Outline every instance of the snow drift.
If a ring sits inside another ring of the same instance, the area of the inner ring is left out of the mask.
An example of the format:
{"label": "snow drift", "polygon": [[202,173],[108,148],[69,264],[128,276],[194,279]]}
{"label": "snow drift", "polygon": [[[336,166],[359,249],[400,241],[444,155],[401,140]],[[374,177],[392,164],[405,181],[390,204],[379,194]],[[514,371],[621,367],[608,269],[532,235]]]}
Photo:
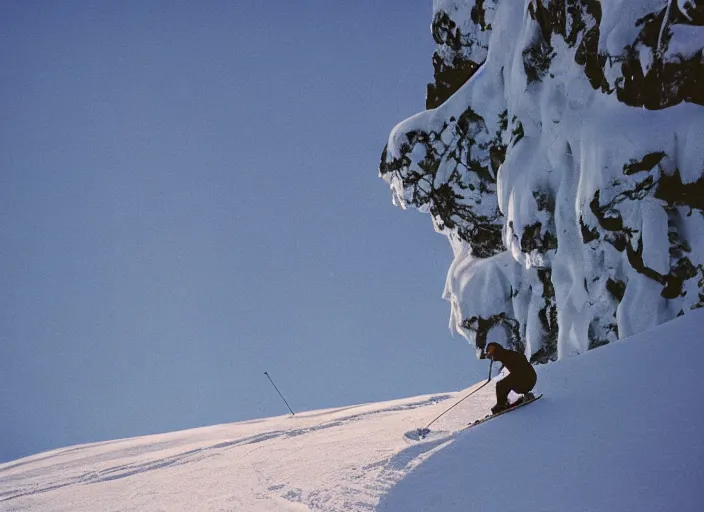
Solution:
{"label": "snow drift", "polygon": [[435,0],[432,32],[438,46],[433,59],[436,81],[428,87],[427,109],[394,127],[382,156],[379,174],[390,184],[396,204],[430,213],[436,230],[448,236],[454,253],[443,296],[451,303],[450,325],[482,349],[489,337],[521,351],[538,363],[585,351],[640,332],[704,305],[704,3],[700,1],[632,0],[464,0]]}

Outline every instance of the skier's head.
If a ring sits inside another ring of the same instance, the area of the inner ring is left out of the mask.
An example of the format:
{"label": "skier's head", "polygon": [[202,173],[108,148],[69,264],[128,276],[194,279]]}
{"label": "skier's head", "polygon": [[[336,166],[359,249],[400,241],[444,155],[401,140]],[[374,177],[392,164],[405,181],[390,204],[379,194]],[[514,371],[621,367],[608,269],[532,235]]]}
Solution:
{"label": "skier's head", "polygon": [[487,356],[493,359],[495,355],[496,354],[503,350],[503,347],[499,344],[495,342],[490,342],[490,343],[486,345],[486,352]]}

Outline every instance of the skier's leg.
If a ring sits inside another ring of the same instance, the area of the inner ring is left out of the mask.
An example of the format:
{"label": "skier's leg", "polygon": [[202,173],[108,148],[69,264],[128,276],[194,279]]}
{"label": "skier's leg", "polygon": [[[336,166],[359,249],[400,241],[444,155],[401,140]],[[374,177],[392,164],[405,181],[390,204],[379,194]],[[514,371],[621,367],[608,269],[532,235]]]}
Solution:
{"label": "skier's leg", "polygon": [[513,380],[510,375],[498,382],[496,386],[496,392],[497,404],[502,405],[506,404],[508,401],[508,395],[512,388],[512,382]]}
{"label": "skier's leg", "polygon": [[513,391],[520,394],[525,394],[531,391],[535,387],[537,379],[535,373],[530,375],[526,375],[518,376],[512,388]]}
{"label": "skier's leg", "polygon": [[496,405],[492,408],[492,412],[495,413],[500,411],[508,407],[508,393],[513,390],[515,386],[516,377],[510,374],[496,384],[496,393],[497,401]]}
{"label": "skier's leg", "polygon": [[522,395],[524,395],[511,405],[517,405],[525,401],[534,399],[534,395],[531,392],[535,386],[537,381],[537,375],[533,372],[526,374],[514,374],[515,379],[512,383],[511,391]]}

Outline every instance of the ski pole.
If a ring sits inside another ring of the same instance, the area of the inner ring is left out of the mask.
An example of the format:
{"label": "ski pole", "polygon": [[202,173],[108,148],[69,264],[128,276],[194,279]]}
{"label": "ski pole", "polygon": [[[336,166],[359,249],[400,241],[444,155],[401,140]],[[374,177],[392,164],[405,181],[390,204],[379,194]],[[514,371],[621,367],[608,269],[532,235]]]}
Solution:
{"label": "ski pole", "polygon": [[457,402],[453,405],[444,411],[434,419],[423,429],[418,430],[419,434],[422,432],[428,431],[429,427],[436,421],[452,409],[484,387],[490,382],[493,363],[493,358],[490,363],[489,374],[487,381],[464,397]]}
{"label": "ski pole", "polygon": [[296,415],[295,414],[288,403],[283,396],[269,375],[268,372],[264,372],[264,373],[269,379],[272,384],[284,402],[286,404],[292,415]]}

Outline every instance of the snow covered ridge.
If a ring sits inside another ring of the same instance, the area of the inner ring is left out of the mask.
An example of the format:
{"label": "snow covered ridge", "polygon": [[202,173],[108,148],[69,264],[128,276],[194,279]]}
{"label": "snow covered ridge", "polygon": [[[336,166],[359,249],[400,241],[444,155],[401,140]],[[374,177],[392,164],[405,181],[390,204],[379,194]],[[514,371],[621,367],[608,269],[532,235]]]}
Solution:
{"label": "snow covered ridge", "polygon": [[380,161],[380,176],[390,184],[396,204],[430,213],[436,230],[448,236],[454,253],[443,296],[451,303],[450,325],[481,349],[490,337],[523,351],[538,363],[585,351],[644,330],[704,305],[704,0],[523,0],[435,0],[432,32],[438,46],[434,56],[435,84],[428,85],[427,109],[394,127]]}

